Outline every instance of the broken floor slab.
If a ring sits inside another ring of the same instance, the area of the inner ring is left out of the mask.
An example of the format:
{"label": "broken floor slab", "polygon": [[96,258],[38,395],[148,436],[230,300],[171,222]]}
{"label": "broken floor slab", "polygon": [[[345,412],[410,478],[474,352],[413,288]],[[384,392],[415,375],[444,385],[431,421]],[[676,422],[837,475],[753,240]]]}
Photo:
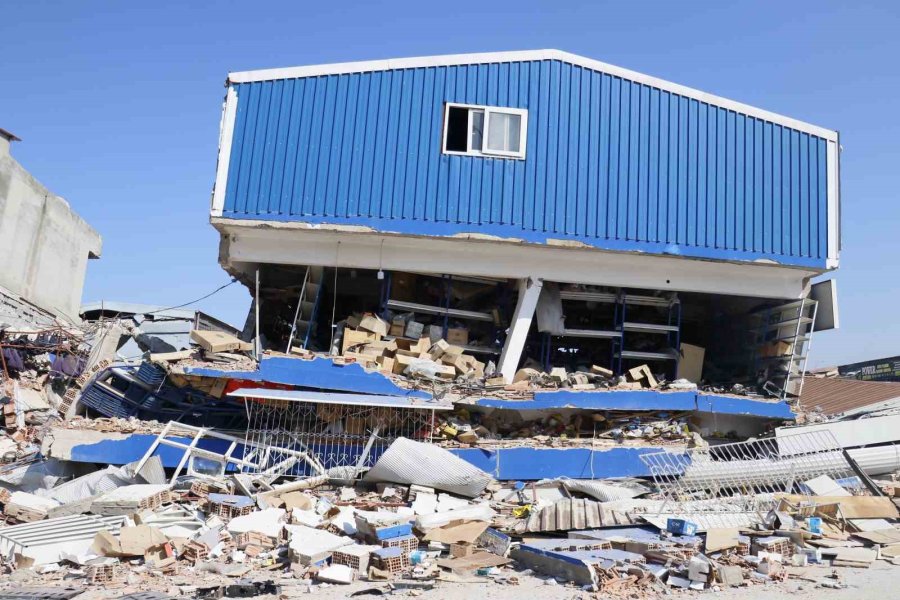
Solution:
{"label": "broken floor slab", "polygon": [[288,385],[332,391],[429,398],[432,396],[424,392],[401,388],[387,377],[379,373],[366,371],[360,364],[339,364],[328,358],[318,357],[312,360],[282,357],[267,357],[263,356],[256,371],[230,371],[207,368],[187,367],[183,370],[185,374],[209,377],[224,377],[243,380]]}
{"label": "broken floor slab", "polygon": [[117,488],[94,500],[91,506],[91,512],[105,516],[134,514],[143,510],[151,510],[161,505],[169,500],[169,491],[170,487],[166,484],[134,484]]}
{"label": "broken floor slab", "polygon": [[327,531],[301,525],[285,525],[290,537],[288,547],[292,560],[306,566],[317,563],[330,557],[333,551],[343,547],[353,545],[355,541],[348,537],[333,534]]}
{"label": "broken floor slab", "polygon": [[640,455],[662,451],[660,447],[636,447],[588,448],[549,448],[517,447],[493,449],[469,448],[453,450],[454,454],[492,475],[499,480],[513,480],[528,481],[566,477],[573,479],[597,479],[623,477],[648,477],[652,475],[648,466],[641,461]]}
{"label": "broken floor slab", "polygon": [[787,403],[760,400],[692,391],[632,390],[582,391],[561,390],[535,392],[533,400],[507,400],[496,398],[482,398],[475,401],[474,405],[485,408],[520,410],[554,410],[568,408],[591,410],[655,411],[690,411],[739,415],[787,420],[794,420],[795,416]]}
{"label": "broken floor slab", "polygon": [[596,541],[560,538],[552,539],[530,540],[511,550],[509,555],[521,565],[540,573],[564,579],[582,586],[592,586],[597,584],[597,569],[609,569],[619,564],[642,564],[646,562],[642,555],[621,550],[611,549]]}
{"label": "broken floor slab", "polygon": [[[605,448],[548,448],[518,447],[487,449],[477,448],[454,448],[447,451],[499,480],[533,481],[563,477],[578,479],[629,477],[648,477],[652,475],[648,466],[640,460],[640,455],[662,451],[662,447],[618,447]],[[45,452],[55,458],[74,462],[122,464],[140,460],[158,436],[147,434],[125,434],[55,428]],[[160,446],[155,452],[165,468],[175,468],[179,463],[183,452],[175,448]],[[201,439],[198,448],[220,453],[226,452],[229,444],[225,440]],[[184,444],[189,444],[192,439],[185,437],[177,437]]]}

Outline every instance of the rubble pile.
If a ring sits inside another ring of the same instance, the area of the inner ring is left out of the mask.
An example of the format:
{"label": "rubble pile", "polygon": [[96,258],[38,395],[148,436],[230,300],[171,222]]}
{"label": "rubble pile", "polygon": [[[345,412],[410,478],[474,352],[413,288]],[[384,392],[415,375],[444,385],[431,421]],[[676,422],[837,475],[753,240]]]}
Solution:
{"label": "rubble pile", "polygon": [[107,472],[102,481],[92,472],[35,494],[17,491],[1,499],[6,525],[0,529],[0,565],[7,577],[36,586],[60,584],[128,593],[155,591],[186,598],[227,597],[239,588],[248,595],[279,594],[283,597],[332,585],[374,586],[386,590],[429,590],[447,582],[479,580],[510,586],[529,576],[614,597],[666,594],[668,589],[719,590],[730,587],[772,585],[794,578],[831,589],[845,586],[839,567],[865,568],[877,560],[900,561],[900,532],[894,496],[900,489],[893,481],[876,490],[881,496],[860,494],[859,481],[839,483],[823,475],[805,483],[808,495],[776,494],[765,499],[773,508],[746,526],[712,527],[709,515],[664,518],[660,529],[649,506],[662,498],[654,485],[641,480],[501,482],[435,446],[400,438],[360,480],[348,485],[326,475],[265,484],[262,490],[247,494],[247,477],[239,474],[216,477],[189,475],[167,482],[159,461],[153,458]]}
{"label": "rubble pile", "polygon": [[[894,497],[900,488],[893,480],[874,483],[864,475],[829,478],[836,458],[826,452],[825,469],[813,472],[787,453],[791,480],[775,491],[761,489],[775,472],[767,462],[774,455],[749,440],[737,453],[716,452],[717,435],[701,434],[691,410],[559,407],[521,410],[547,392],[697,392],[697,385],[685,380],[667,381],[642,364],[619,376],[600,366],[572,371],[525,365],[507,385],[491,361],[476,360],[464,340],[408,336],[411,320],[402,321],[404,336],[391,336],[401,324],[368,314],[347,321],[338,341],[340,357],[293,348],[290,353],[256,352],[255,345],[222,331],[190,331],[191,347],[168,352],[146,351],[139,361],[117,361],[114,349],[135,333],[115,322],[4,335],[4,413],[7,417],[0,475],[0,567],[13,585],[113,591],[118,595],[157,592],[171,597],[204,598],[275,594],[287,597],[332,586],[419,594],[452,582],[493,582],[496,586],[543,582],[613,597],[655,596],[679,589],[716,590],[741,586],[776,586],[791,578],[831,589],[845,586],[840,567],[865,567],[877,560],[900,561],[900,530]],[[322,360],[333,369],[354,365],[384,374],[393,389],[430,397],[330,395],[255,378],[267,359],[303,365]],[[500,454],[489,473],[455,453],[478,448],[486,456],[516,447],[540,451],[589,451],[590,478],[500,479]],[[688,458],[685,465],[634,477],[593,477],[594,453],[623,448]],[[97,444],[142,437],[141,459],[113,456],[103,465],[67,460],[72,444]],[[247,386],[294,393],[317,402],[304,422],[279,421],[289,401],[228,395]],[[404,401],[418,407],[442,406],[429,417],[399,418]],[[248,419],[254,405],[268,408],[262,430]],[[502,401],[499,408],[484,408],[479,397]],[[281,456],[272,468],[259,457]]]}
{"label": "rubble pile", "polygon": [[[481,348],[466,345],[467,337],[463,328],[448,328],[448,339],[442,338],[442,328],[434,326],[428,335],[422,335],[424,326],[409,319],[409,315],[400,315],[390,324],[375,314],[367,313],[360,316],[352,315],[343,320],[344,327],[339,338],[340,361],[345,364],[356,363],[367,369],[378,371],[388,376],[403,375],[396,381],[425,380],[447,384],[443,392],[457,395],[461,398],[476,393],[494,393],[506,399],[528,398],[536,390],[570,389],[580,391],[615,389],[620,390],[658,389],[663,390],[697,390],[696,385],[686,380],[669,382],[659,379],[646,364],[629,369],[624,376],[615,376],[612,370],[595,364],[582,371],[568,372],[564,367],[556,367],[546,372],[535,361],[527,361],[525,366],[516,373],[511,384],[507,384],[497,371],[493,361],[480,361],[470,352]],[[291,353],[311,360],[316,353],[300,348],[293,348]]]}

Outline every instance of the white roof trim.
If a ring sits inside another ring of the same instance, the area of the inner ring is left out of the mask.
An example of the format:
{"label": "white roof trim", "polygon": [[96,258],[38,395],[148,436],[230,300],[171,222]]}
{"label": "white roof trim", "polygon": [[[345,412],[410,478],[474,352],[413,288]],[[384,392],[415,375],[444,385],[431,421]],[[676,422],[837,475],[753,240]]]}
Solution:
{"label": "white roof trim", "polygon": [[400,69],[520,61],[557,60],[612,75],[657,88],[814,135],[833,141],[837,141],[837,132],[721,97],[616,66],[559,50],[549,49],[521,51],[463,54],[379,60],[281,68],[230,73],[227,81],[231,84],[272,80]]}

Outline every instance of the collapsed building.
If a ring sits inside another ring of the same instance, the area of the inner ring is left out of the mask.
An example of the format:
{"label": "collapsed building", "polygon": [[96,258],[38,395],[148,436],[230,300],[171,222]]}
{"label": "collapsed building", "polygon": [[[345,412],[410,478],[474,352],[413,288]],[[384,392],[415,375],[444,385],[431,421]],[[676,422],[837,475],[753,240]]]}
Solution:
{"label": "collapsed building", "polygon": [[[221,234],[220,263],[246,285],[256,299],[244,329],[261,348],[288,353],[295,347],[337,356],[349,348],[344,339],[368,312],[387,323],[377,342],[443,340],[470,357],[475,369],[511,383],[522,366],[542,371],[590,372],[593,366],[616,377],[644,367],[659,380],[687,380],[713,391],[750,391],[758,398],[785,401],[799,396],[813,332],[837,325],[835,280],[810,281],[837,268],[840,242],[839,138],[836,132],[557,50],[367,62],[234,73],[228,77],[211,221]],[[361,364],[386,372],[403,373],[409,362],[377,347]],[[641,395],[636,408],[679,409],[672,396]],[[596,409],[617,405],[622,396],[577,396]]]}
{"label": "collapsed building", "polygon": [[79,310],[88,261],[100,257],[102,244],[100,235],[74,211],[64,199],[50,191],[26,170],[11,154],[11,145],[21,139],[7,131],[0,128],[0,253],[4,257],[0,278],[0,324],[13,325],[30,324],[35,322],[52,323],[58,320],[70,323],[79,323]]}
{"label": "collapsed building", "polygon": [[[798,402],[813,333],[838,326],[835,280],[811,281],[837,268],[840,245],[839,140],[836,132],[557,50],[379,61],[234,73],[228,76],[210,223],[221,233],[220,263],[251,292],[252,306],[240,330],[199,312],[113,302],[82,306],[89,339],[77,340],[84,363],[37,409],[18,391],[10,404],[19,427],[15,457],[0,470],[0,500],[10,527],[0,529],[0,555],[17,567],[67,564],[93,585],[123,585],[123,567],[138,565],[143,590],[169,585],[193,597],[264,594],[296,578],[308,585],[389,581],[393,589],[426,590],[450,575],[475,574],[509,585],[533,574],[616,595],[773,582],[809,566],[863,566],[900,556],[894,474],[900,470],[893,415],[871,416],[873,436],[858,436],[852,422],[802,424],[807,418]],[[78,525],[64,549],[46,542],[53,531]],[[803,580],[840,588],[837,575],[803,572]],[[221,575],[254,580],[225,587]]]}
{"label": "collapsed building", "polygon": [[834,281],[813,285],[811,279],[837,269],[840,238],[839,140],[836,132],[561,51],[535,51],[368,62],[232,73],[228,79],[211,222],[221,234],[220,262],[253,291],[259,274],[261,332],[267,347],[284,351],[291,336],[304,347],[327,351],[337,335],[335,319],[367,311],[438,327],[442,337],[494,361],[507,382],[528,358],[546,367],[599,364],[618,373],[643,363],[674,380],[688,344],[706,350],[701,358],[687,358],[706,381],[727,385],[741,381],[784,397],[797,395],[812,331],[834,327]]}

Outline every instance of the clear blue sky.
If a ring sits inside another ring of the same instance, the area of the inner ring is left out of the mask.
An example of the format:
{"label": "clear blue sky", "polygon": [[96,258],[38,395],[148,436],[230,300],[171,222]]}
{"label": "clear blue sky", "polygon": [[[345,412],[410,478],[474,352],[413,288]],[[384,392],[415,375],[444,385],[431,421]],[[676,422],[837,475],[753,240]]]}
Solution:
{"label": "clear blue sky", "polygon": [[[900,354],[900,321],[893,310],[900,294],[896,257],[900,256],[900,121],[897,108],[900,95],[900,5],[895,2],[721,2],[565,2],[357,2],[30,2],[5,2],[0,13],[0,125],[24,139],[12,149],[16,158],[50,189],[63,196],[104,236],[103,258],[90,264],[84,300],[114,299],[171,305],[201,296],[228,281],[217,261],[217,235],[208,223],[209,196],[214,177],[223,84],[227,72],[283,66],[435,54],[544,48],[558,48],[684,84],[840,131],[842,144],[843,252],[839,280],[842,330],[816,336],[811,364],[820,365]],[[239,325],[245,317],[250,295],[237,284],[201,304],[200,308]]]}

